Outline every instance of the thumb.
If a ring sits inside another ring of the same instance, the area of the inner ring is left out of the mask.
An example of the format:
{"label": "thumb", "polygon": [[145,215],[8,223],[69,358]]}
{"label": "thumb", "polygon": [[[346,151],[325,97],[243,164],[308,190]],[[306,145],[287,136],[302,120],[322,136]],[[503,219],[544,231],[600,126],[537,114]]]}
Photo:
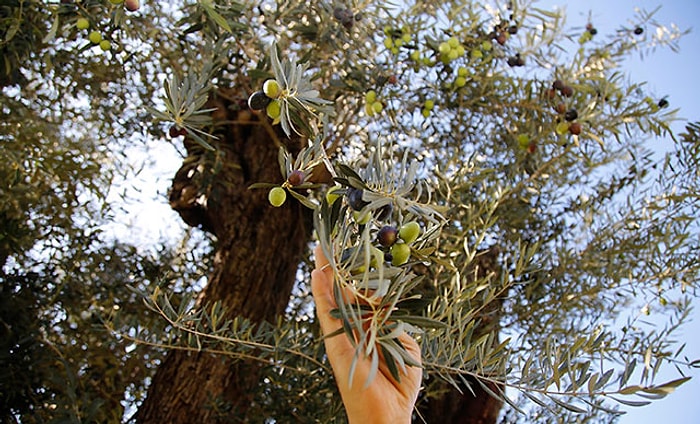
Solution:
{"label": "thumb", "polygon": [[311,274],[311,288],[316,306],[317,314],[323,334],[329,334],[341,327],[340,321],[331,317],[330,312],[337,307],[336,303],[333,296],[333,271],[328,265],[328,261],[319,245],[314,250],[316,264],[316,268]]}

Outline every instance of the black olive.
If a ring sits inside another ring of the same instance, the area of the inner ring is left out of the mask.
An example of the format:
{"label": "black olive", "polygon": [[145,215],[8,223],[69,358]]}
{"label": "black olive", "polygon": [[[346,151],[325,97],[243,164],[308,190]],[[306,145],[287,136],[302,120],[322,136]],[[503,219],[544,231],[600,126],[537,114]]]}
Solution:
{"label": "black olive", "polygon": [[565,112],[565,113],[564,117],[566,121],[571,121],[575,120],[578,116],[577,110],[572,108]]}
{"label": "black olive", "polygon": [[249,97],[248,102],[248,106],[253,110],[261,110],[265,109],[272,99],[265,95],[263,91],[256,91]]}
{"label": "black olive", "polygon": [[389,247],[393,245],[396,241],[398,236],[398,231],[396,227],[392,226],[384,226],[378,231],[377,236],[377,240],[379,244],[385,247]]}
{"label": "black olive", "polygon": [[348,203],[353,210],[359,211],[365,206],[370,203],[362,199],[363,194],[363,190],[355,187],[351,187],[347,189],[347,197]]}

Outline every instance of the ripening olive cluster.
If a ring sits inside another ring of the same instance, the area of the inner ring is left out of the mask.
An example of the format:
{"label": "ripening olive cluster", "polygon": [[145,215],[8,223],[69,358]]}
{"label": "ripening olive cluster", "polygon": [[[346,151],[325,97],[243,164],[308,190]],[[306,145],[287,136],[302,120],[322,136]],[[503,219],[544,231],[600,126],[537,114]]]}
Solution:
{"label": "ripening olive cluster", "polygon": [[[504,45],[510,36],[517,33],[518,27],[513,21],[504,21],[494,27],[490,33],[461,36],[456,33],[447,35],[443,38],[434,39],[430,37],[420,40],[412,33],[410,28],[406,26],[386,26],[383,31],[384,39],[383,43],[385,48],[395,55],[403,51],[407,53],[406,63],[410,64],[416,71],[423,67],[430,68],[444,64],[443,73],[453,73],[454,77],[445,79],[442,89],[455,91],[466,87],[470,78],[469,66],[475,66],[503,57],[502,52],[496,51],[495,44]],[[374,90],[370,90],[365,93],[365,111],[368,117],[375,116],[381,112],[386,103],[377,99],[377,94]],[[426,99],[423,106],[420,110],[423,117],[428,118],[432,113],[435,103],[435,99]],[[526,59],[518,53],[506,59],[509,66],[524,66]]]}
{"label": "ripening olive cluster", "polygon": [[593,24],[589,22],[586,26],[586,30],[582,33],[578,40],[580,44],[584,44],[587,42],[592,40],[594,36],[598,33],[597,29],[593,26]]}
{"label": "ripening olive cluster", "polygon": [[[421,225],[415,221],[409,221],[398,227],[391,225],[384,225],[377,229],[376,235],[377,246],[374,247],[383,257],[386,262],[394,266],[400,266],[406,264],[411,256],[411,246],[419,237],[421,233]],[[345,191],[345,199],[352,212],[355,222],[359,225],[368,225],[373,215],[366,207],[369,203],[363,199],[363,189],[348,187]],[[393,211],[393,205],[389,204],[373,212],[378,222],[385,222],[390,218]],[[332,206],[342,195],[342,186],[333,186],[326,192],[326,201]]]}
{"label": "ripening olive cluster", "polygon": [[361,21],[363,16],[361,12],[354,13],[353,11],[347,8],[343,7],[335,7],[333,11],[333,15],[335,19],[339,22],[348,30],[352,29],[356,21]]}
{"label": "ripening olive cluster", "polygon": [[377,233],[377,243],[385,249],[384,259],[394,266],[399,266],[408,262],[411,254],[411,244],[417,240],[421,232],[421,228],[419,223],[415,221],[411,221],[402,225],[397,229],[395,226],[387,225],[380,228]]}
{"label": "ripening olive cluster", "polygon": [[249,97],[248,102],[250,109],[255,110],[261,110],[265,109],[267,116],[276,121],[281,117],[281,103],[279,98],[282,93],[282,89],[276,79],[268,79],[263,83],[262,90],[256,91]]}
{"label": "ripening olive cluster", "polygon": [[[103,36],[101,32],[97,30],[93,30],[88,32],[88,40],[94,45],[98,45],[102,51],[107,51],[111,49],[111,42],[107,39],[103,38]],[[76,27],[80,30],[89,30],[91,26],[90,21],[86,18],[82,17],[77,19],[76,23]]]}
{"label": "ripening olive cluster", "polygon": [[[88,17],[82,16],[77,18],[75,25],[78,30],[84,31],[88,31],[88,39],[91,44],[98,46],[103,51],[108,51],[112,49],[112,42],[102,34],[103,33],[96,29],[89,30],[92,28],[96,27]],[[137,11],[140,6],[140,0],[110,0],[110,3],[115,6],[119,6],[123,5],[125,9],[131,12]]]}
{"label": "ripening olive cluster", "polygon": [[[568,133],[572,135],[580,135],[582,131],[582,124],[577,120],[579,116],[577,109],[571,106],[567,106],[568,99],[574,95],[574,88],[560,79],[556,79],[552,84],[545,92],[545,97],[556,113],[554,132],[558,135],[564,135]],[[535,152],[537,148],[536,142],[532,140],[529,134],[521,133],[516,137],[519,148],[526,151],[531,154]]]}
{"label": "ripening olive cluster", "polygon": [[438,51],[440,55],[440,59],[445,65],[455,60],[464,56],[466,52],[465,48],[456,37],[452,36],[446,41],[440,43],[438,47]]}
{"label": "ripening olive cluster", "polygon": [[653,100],[652,98],[647,96],[644,99],[645,102],[653,112],[657,112],[660,109],[667,107],[669,104],[668,100],[665,98],[660,99],[658,102]]}
{"label": "ripening olive cluster", "polygon": [[560,79],[556,79],[552,84],[551,88],[547,89],[547,97],[553,104],[554,111],[558,114],[557,118],[558,122],[555,128],[555,132],[559,135],[565,135],[567,132],[573,135],[580,135],[582,130],[582,126],[580,122],[576,121],[578,117],[578,111],[572,107],[567,107],[565,99],[573,96],[574,92],[573,88]]}
{"label": "ripening olive cluster", "polygon": [[409,26],[404,26],[399,29],[392,28],[391,26],[386,26],[383,31],[384,31],[385,38],[383,43],[386,48],[394,54],[398,54],[401,47],[410,43],[412,39]]}
{"label": "ripening olive cluster", "polygon": [[383,103],[377,99],[377,94],[375,90],[370,90],[365,93],[365,113],[371,117],[382,112],[384,107]]}

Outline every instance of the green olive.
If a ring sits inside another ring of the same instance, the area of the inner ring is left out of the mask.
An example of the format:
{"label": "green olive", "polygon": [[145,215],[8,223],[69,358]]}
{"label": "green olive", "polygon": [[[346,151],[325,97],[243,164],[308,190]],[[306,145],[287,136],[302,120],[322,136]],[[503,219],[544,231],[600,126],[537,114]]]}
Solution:
{"label": "green olive", "polygon": [[411,243],[415,241],[418,237],[420,235],[421,229],[420,225],[415,221],[411,221],[401,226],[398,234],[401,239],[406,243]]}
{"label": "green olive", "polygon": [[281,113],[281,105],[279,101],[277,100],[273,100],[267,105],[266,110],[267,115],[272,119],[275,120],[280,117]]}
{"label": "green olive", "polygon": [[268,195],[268,199],[271,205],[275,207],[280,207],[286,200],[287,195],[285,189],[281,187],[274,187],[269,191]]}
{"label": "green olive", "polygon": [[81,30],[84,30],[89,28],[90,27],[90,23],[88,19],[84,18],[79,18],[76,22],[76,27]]}
{"label": "green olive", "polygon": [[275,79],[269,79],[264,82],[263,87],[263,93],[270,98],[277,98],[280,93],[280,87],[278,83]]}
{"label": "green olive", "polygon": [[332,205],[341,195],[335,192],[337,192],[340,188],[341,190],[341,186],[336,185],[329,188],[326,193],[326,200],[329,205]]}
{"label": "green olive", "polygon": [[391,248],[390,253],[392,258],[391,263],[395,266],[399,266],[405,264],[410,259],[411,249],[409,245],[405,243],[395,243]]}
{"label": "green olive", "polygon": [[91,31],[88,37],[90,41],[94,44],[99,44],[102,40],[102,36],[100,32],[98,31]]}

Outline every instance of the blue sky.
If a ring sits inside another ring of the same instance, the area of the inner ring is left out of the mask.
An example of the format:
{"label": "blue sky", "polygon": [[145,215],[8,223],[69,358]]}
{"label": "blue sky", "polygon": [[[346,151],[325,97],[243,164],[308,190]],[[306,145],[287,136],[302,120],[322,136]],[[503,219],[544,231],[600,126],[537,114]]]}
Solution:
{"label": "blue sky", "polygon": [[[680,41],[680,52],[675,53],[667,49],[661,49],[641,60],[635,57],[626,64],[625,69],[634,81],[647,81],[652,92],[667,95],[671,106],[680,108],[679,117],[686,119],[675,123],[673,127],[677,132],[683,129],[686,121],[700,121],[700,85],[697,81],[700,68],[700,0],[593,0],[579,1],[545,0],[537,3],[538,7],[548,8],[552,5],[562,5],[567,12],[567,21],[569,25],[581,26],[586,25],[590,11],[595,26],[601,34],[610,33],[620,26],[628,24],[628,20],[635,16],[635,6],[650,12],[660,5],[661,8],[655,16],[657,21],[663,24],[675,23],[680,29],[691,29],[691,33]],[[677,424],[691,424],[700,423],[700,371],[689,374],[694,378],[668,397],[641,408],[624,408],[629,412],[618,421],[622,424],[647,424],[663,422]],[[683,341],[688,343],[684,351],[690,359],[700,359],[700,312],[695,310],[693,322],[682,332]],[[670,368],[659,376],[659,382],[677,378],[679,374]],[[665,150],[668,140],[652,140],[652,146],[657,143],[659,150]],[[696,309],[700,303],[696,302]]]}

